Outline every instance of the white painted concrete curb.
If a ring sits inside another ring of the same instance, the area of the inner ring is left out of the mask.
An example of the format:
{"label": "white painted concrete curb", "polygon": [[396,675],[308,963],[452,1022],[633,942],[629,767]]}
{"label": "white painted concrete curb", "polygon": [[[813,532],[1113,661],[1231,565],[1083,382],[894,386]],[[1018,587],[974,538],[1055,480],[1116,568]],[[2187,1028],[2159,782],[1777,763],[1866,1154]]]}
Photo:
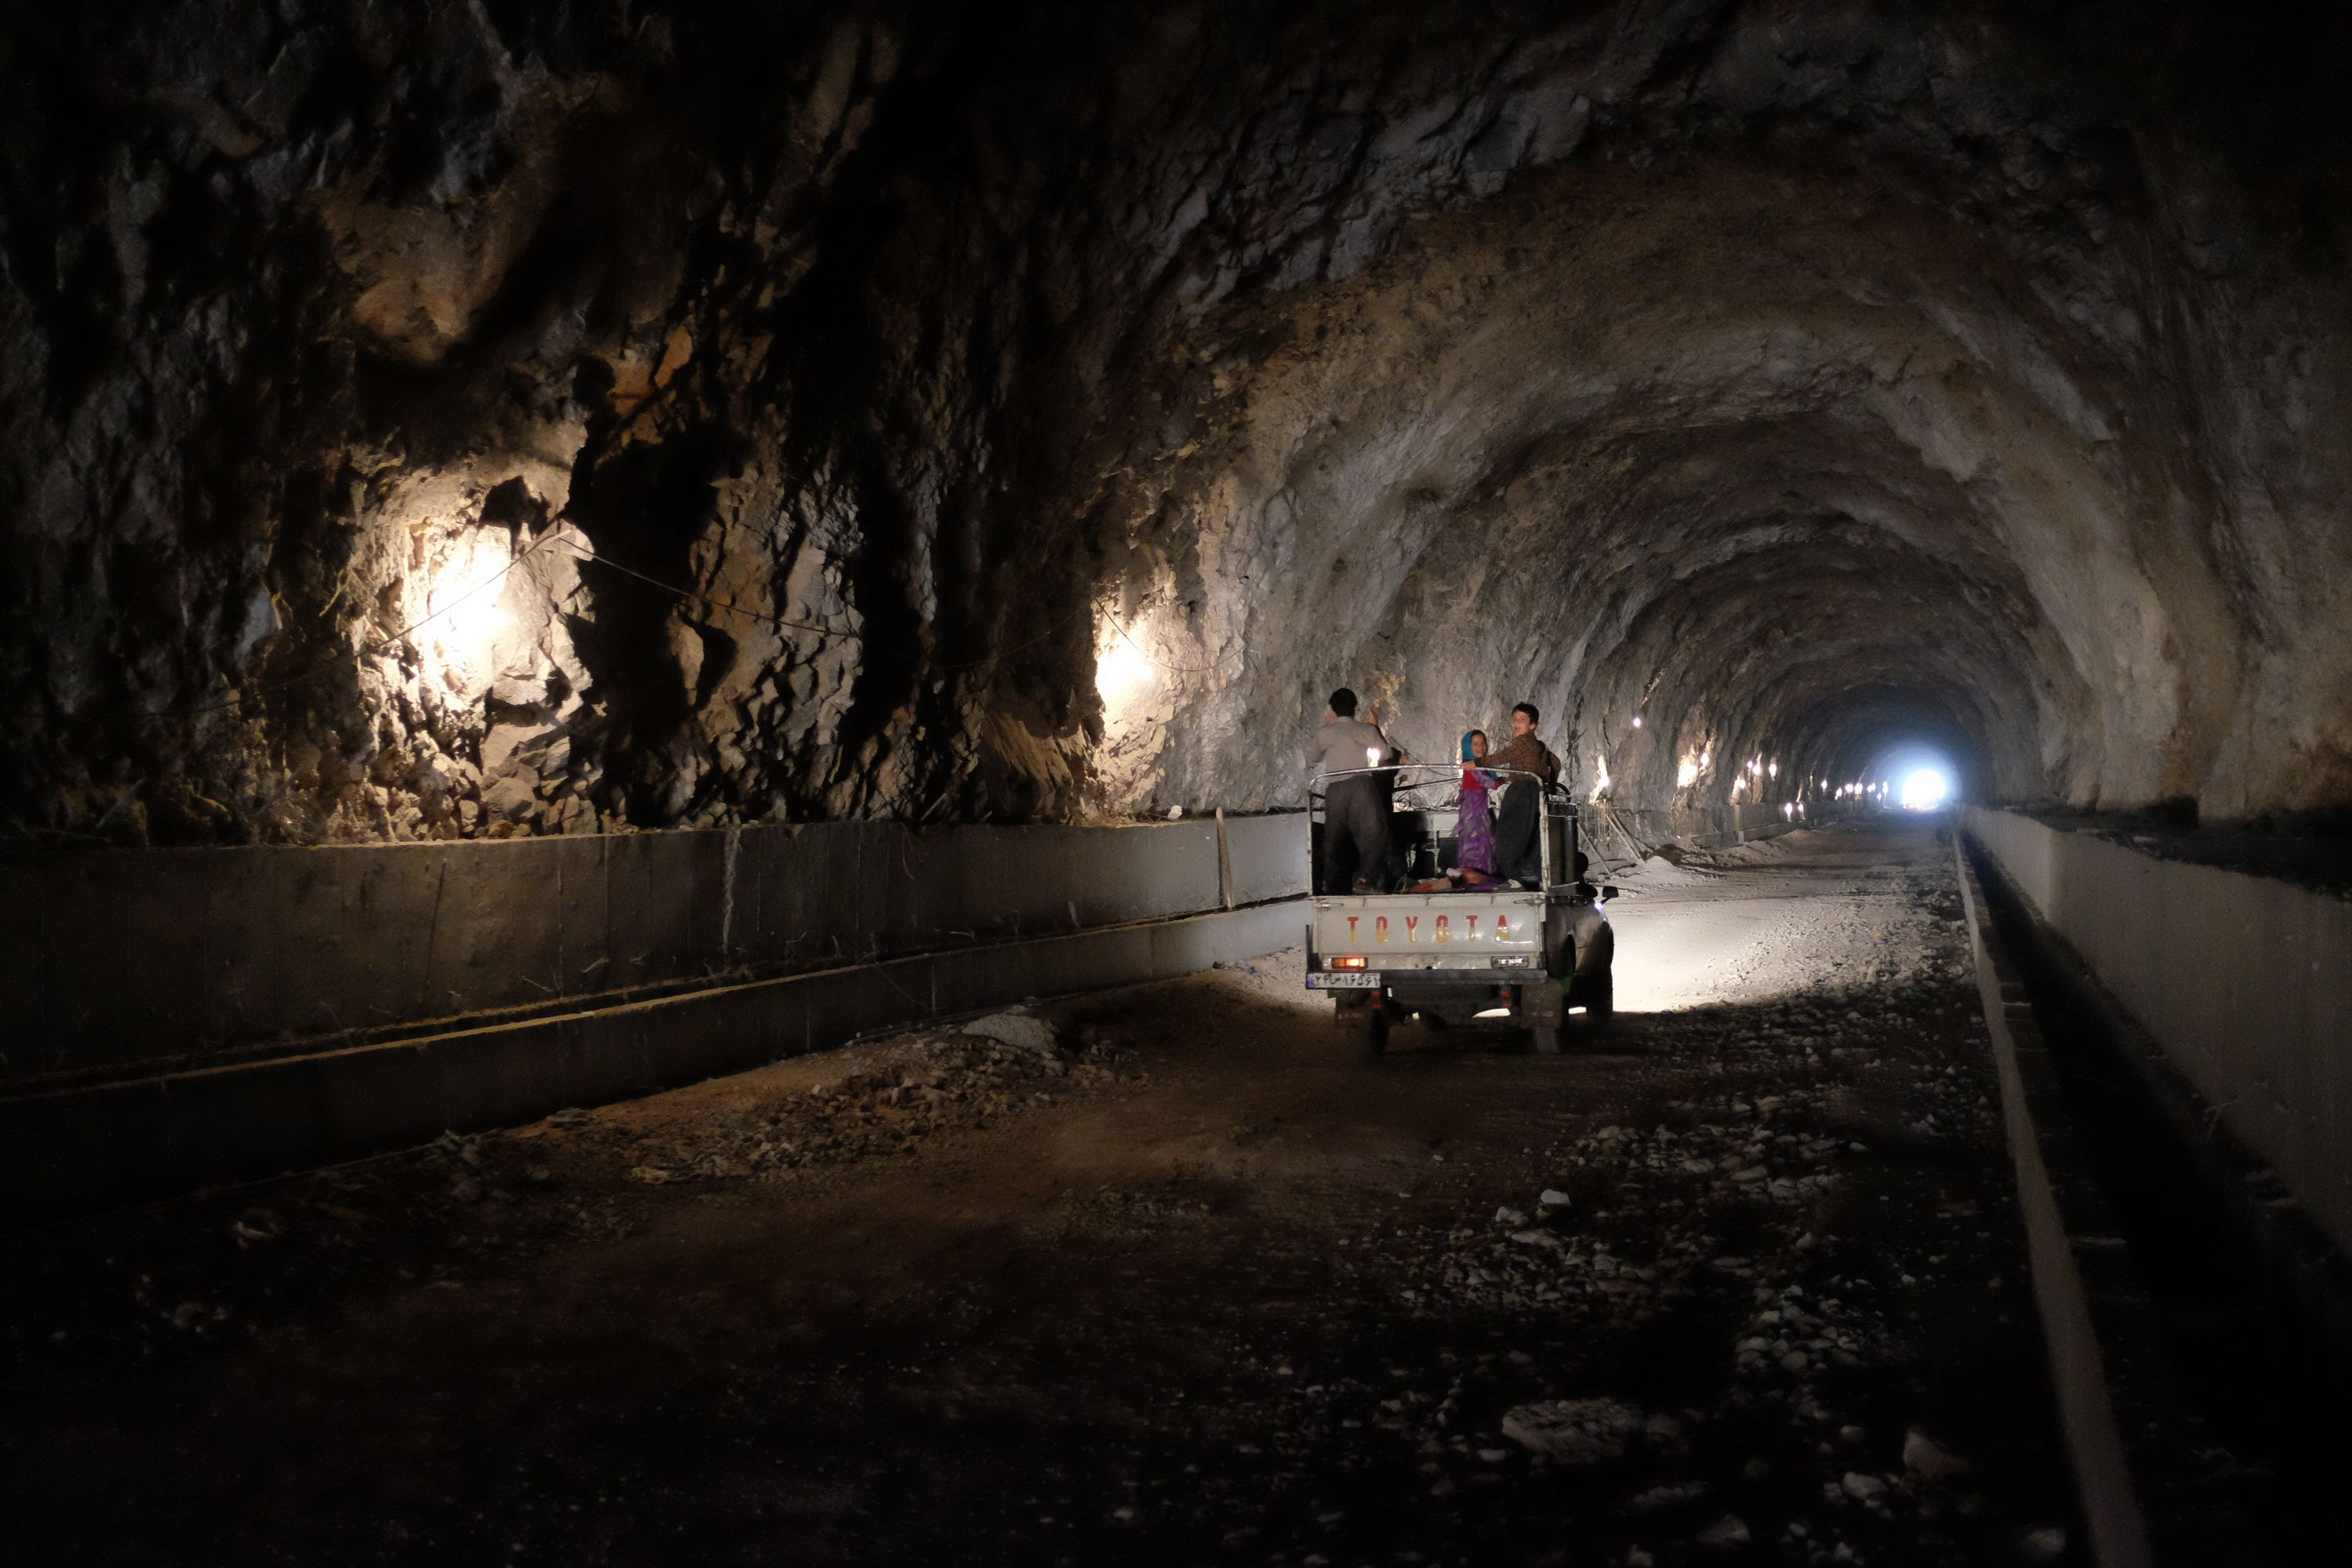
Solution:
{"label": "white painted concrete curb", "polygon": [[[2149,1568],[2153,1562],[2148,1533],[2124,1454],[2100,1342],[2044,1151],[2045,1128],[2037,1121],[2027,1083],[2029,1072],[2047,1083],[2048,1066],[2040,1059],[2039,1034],[2021,986],[2004,977],[1989,941],[1983,895],[1960,847],[1955,844],[1956,866],[1966,908],[1983,1012],[1994,1051],[2005,1129],[2025,1225],[2035,1300],[2041,1315],[2063,1428],[2099,1568]],[[2021,1051],[2020,1035],[2033,1042],[2031,1063]],[[2046,1107],[2055,1099],[2053,1091],[2042,1096]]]}
{"label": "white painted concrete curb", "polygon": [[1970,806],[1965,825],[2051,930],[2061,935],[2243,1144],[2270,1164],[2341,1253],[2352,1256],[2352,901],[2287,883],[2207,865],[2163,859],[2088,834],[2062,831],[2019,814]]}

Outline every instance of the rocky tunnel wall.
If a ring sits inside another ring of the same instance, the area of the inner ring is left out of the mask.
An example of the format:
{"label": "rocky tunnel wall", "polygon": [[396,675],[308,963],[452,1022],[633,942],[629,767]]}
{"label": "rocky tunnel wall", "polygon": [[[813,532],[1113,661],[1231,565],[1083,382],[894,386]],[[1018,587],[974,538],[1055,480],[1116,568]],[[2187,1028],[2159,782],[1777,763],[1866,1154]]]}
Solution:
{"label": "rocky tunnel wall", "polygon": [[845,817],[1033,821],[1297,800],[1297,740],[1334,684],[1356,685],[1420,755],[1531,699],[1582,793],[1634,809],[1794,806],[1857,784],[1890,743],[1924,737],[1951,753],[1973,795],[2123,807],[2175,800],[2231,820],[2352,805],[2352,531],[2347,531],[2344,22],[2327,6],[1668,4],[1068,7],[114,4],[12,16],[0,52],[0,505],[7,514],[0,809],[31,846],[439,840]]}

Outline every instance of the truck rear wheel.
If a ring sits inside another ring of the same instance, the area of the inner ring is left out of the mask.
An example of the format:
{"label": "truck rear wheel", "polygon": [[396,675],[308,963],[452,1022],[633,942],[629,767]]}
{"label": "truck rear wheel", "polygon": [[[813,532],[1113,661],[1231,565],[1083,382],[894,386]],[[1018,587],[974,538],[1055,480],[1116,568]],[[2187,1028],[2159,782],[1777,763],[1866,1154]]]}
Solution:
{"label": "truck rear wheel", "polygon": [[1580,1003],[1585,1007],[1586,1028],[1595,1032],[1605,1031],[1610,1027],[1613,1017],[1613,974],[1605,969],[1597,976],[1586,981],[1580,990]]}
{"label": "truck rear wheel", "polygon": [[1531,1027],[1536,1049],[1538,1054],[1555,1056],[1562,1053],[1562,1037],[1560,1026],[1538,1024]]}
{"label": "truck rear wheel", "polygon": [[1376,1001],[1369,1010],[1364,1035],[1367,1054],[1376,1057],[1384,1054],[1388,1043],[1391,1023],[1386,1006]]}

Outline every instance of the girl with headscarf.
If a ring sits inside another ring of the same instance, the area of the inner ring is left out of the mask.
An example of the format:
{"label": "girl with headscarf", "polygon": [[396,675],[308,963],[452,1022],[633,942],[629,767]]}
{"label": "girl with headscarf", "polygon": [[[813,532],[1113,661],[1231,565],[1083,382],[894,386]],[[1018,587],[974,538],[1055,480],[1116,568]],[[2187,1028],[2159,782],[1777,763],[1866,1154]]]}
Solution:
{"label": "girl with headscarf", "polygon": [[1487,795],[1496,777],[1475,765],[1487,754],[1487,739],[1483,731],[1472,730],[1462,736],[1460,749],[1463,770],[1457,808],[1457,864],[1462,872],[1482,878],[1492,876],[1496,861],[1494,832]]}

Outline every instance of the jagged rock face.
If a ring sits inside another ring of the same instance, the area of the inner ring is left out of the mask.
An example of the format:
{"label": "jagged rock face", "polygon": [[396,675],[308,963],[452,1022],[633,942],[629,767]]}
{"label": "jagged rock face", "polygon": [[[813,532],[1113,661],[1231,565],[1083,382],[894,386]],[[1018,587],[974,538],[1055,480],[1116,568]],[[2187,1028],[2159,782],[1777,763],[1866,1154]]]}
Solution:
{"label": "jagged rock face", "polygon": [[1424,755],[1529,697],[1584,787],[1638,806],[1815,796],[1907,742],[1940,747],[1979,795],[2118,806],[2185,797],[2222,819],[2352,804],[2352,552],[2341,22],[2209,5],[1523,5],[995,9],[299,5],[118,4],[11,23],[0,102],[0,502],[7,510],[5,802],[18,828],[68,842],[446,837],[881,812],[941,821],[1294,801],[1298,737],[1334,684],[1351,683]]}

